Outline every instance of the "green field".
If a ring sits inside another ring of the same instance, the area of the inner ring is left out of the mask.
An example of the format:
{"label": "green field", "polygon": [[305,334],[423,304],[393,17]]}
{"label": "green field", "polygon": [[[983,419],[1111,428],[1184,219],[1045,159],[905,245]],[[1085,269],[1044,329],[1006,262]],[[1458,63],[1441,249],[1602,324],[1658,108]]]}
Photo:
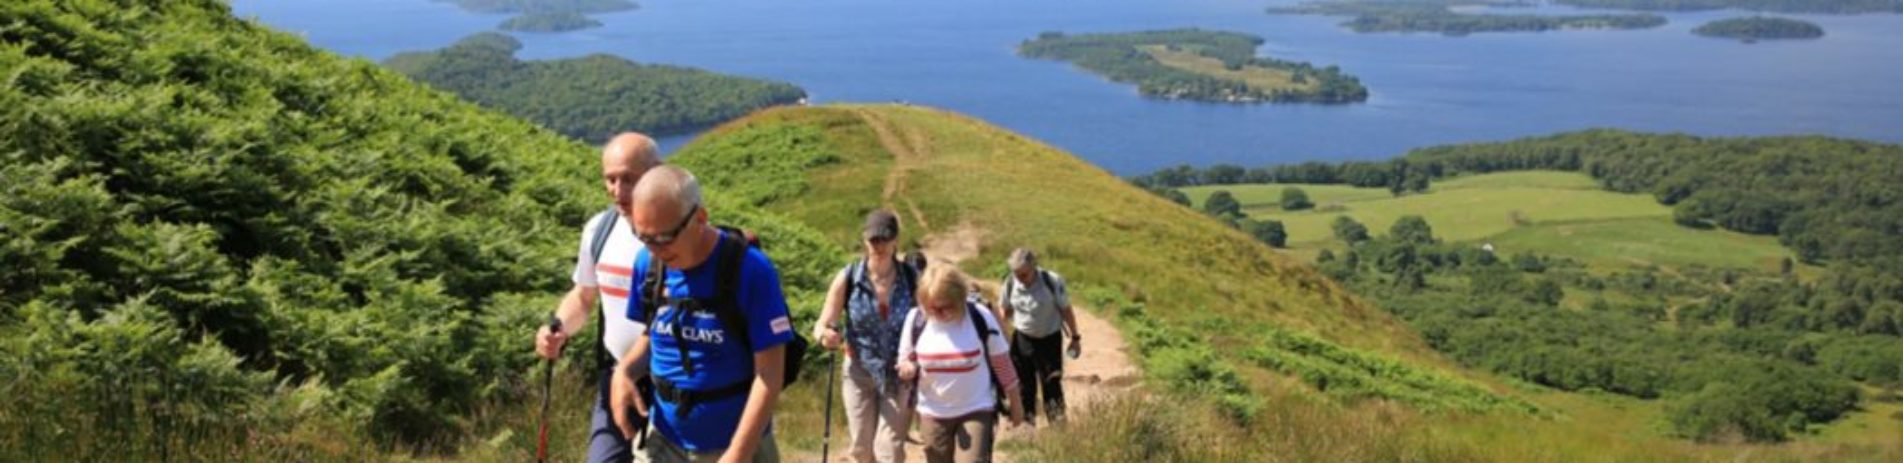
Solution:
{"label": "green field", "polygon": [[[1367,225],[1372,234],[1383,234],[1400,216],[1417,215],[1424,216],[1440,239],[1457,242],[1492,243],[1500,253],[1533,252],[1574,258],[1599,266],[1697,265],[1773,270],[1790,253],[1772,237],[1680,227],[1671,222],[1671,208],[1660,204],[1648,195],[1618,193],[1599,189],[1590,177],[1573,172],[1515,172],[1471,176],[1436,182],[1427,194],[1395,196],[1384,189],[1329,185],[1278,184],[1205,186],[1182,189],[1198,206],[1215,190],[1229,190],[1243,205],[1243,210],[1250,218],[1282,221],[1286,225],[1293,249],[1312,250],[1337,245],[1329,226],[1336,217],[1348,216]],[[1314,210],[1286,212],[1278,206],[1282,190],[1291,187],[1302,188],[1316,205]]]}
{"label": "green field", "polygon": [[1660,217],[1547,223],[1513,229],[1487,239],[1501,252],[1510,253],[1525,250],[1576,258],[1594,265],[1658,265],[1665,266],[1702,265],[1716,267],[1746,268],[1775,271],[1783,258],[1790,256],[1790,252],[1779,245],[1774,237],[1749,235],[1721,230],[1699,230],[1682,227]]}

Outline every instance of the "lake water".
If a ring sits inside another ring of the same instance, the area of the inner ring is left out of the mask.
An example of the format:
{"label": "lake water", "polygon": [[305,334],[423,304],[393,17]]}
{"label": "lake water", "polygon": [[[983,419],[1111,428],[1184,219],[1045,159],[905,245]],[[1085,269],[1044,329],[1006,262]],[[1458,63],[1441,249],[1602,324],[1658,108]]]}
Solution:
{"label": "lake water", "polygon": [[[1427,145],[1517,138],[1599,127],[1712,135],[1822,134],[1903,143],[1903,15],[1792,15],[1822,25],[1828,36],[1813,41],[1743,43],[1694,36],[1689,30],[1710,20],[1747,14],[1739,12],[1671,13],[1665,27],[1647,30],[1479,34],[1460,38],[1429,34],[1360,34],[1338,27],[1341,17],[1267,15],[1263,8],[1282,2],[1223,0],[641,0],[640,10],[595,16],[606,27],[559,34],[516,34],[526,44],[520,56],[533,60],[610,52],[639,62],[675,64],[794,83],[808,90],[816,103],[903,101],[966,113],[1070,151],[1117,174],[1135,174],[1178,163],[1259,165],[1316,160],[1382,159]],[[1146,99],[1133,86],[1108,81],[1063,63],[1015,57],[1015,44],[1042,31],[1117,32],[1183,27],[1231,30],[1265,37],[1260,54],[1339,67],[1360,78],[1372,93],[1367,103],[1346,105],[1269,104],[1239,105]],[[401,51],[439,48],[471,33],[491,30],[508,16],[476,14],[427,0],[235,0],[237,14],[304,36],[319,47],[376,60]],[[1581,10],[1544,7],[1509,12],[1567,13]],[[670,149],[692,136],[664,139]]]}

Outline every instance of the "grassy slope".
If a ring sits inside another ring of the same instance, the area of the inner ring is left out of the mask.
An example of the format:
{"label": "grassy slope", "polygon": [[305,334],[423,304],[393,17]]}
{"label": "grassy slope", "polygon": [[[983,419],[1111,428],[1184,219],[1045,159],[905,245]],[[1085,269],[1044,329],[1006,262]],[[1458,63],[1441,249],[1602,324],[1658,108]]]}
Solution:
{"label": "grassy slope", "polygon": [[[1146,301],[1155,317],[1205,336],[1227,360],[1245,356],[1260,326],[1282,326],[1442,372],[1454,370],[1397,322],[1305,268],[1192,211],[1158,200],[1067,154],[975,120],[930,109],[882,106],[836,106],[772,110],[723,126],[683,150],[673,161],[697,169],[706,180],[814,227],[842,246],[855,242],[857,223],[868,208],[887,203],[904,215],[906,240],[966,227],[984,230],[981,254],[964,268],[986,278],[997,275],[1003,255],[1013,245],[1028,244],[1045,251],[1048,266],[1065,273],[1082,291],[1109,290]],[[1378,402],[1345,407],[1317,403],[1287,377],[1236,359],[1248,381],[1269,404],[1253,425],[1236,429],[1206,405],[1178,404],[1179,411],[1160,414],[1142,398],[1111,404],[1093,425],[1015,448],[1060,461],[1136,459],[1151,461],[1400,459],[1430,461],[1670,461],[1703,460],[1801,461],[1822,457],[1879,461],[1900,451],[1874,437],[1895,426],[1874,413],[1848,421],[1876,431],[1825,431],[1825,438],[1780,446],[1701,446],[1664,436],[1660,404],[1617,397],[1557,393],[1485,380],[1550,410],[1550,420],[1517,415],[1422,414]],[[752,150],[754,159],[735,160],[731,139],[759,139],[745,146],[767,146],[763,134],[798,132],[822,127],[824,137],[786,144],[798,147],[815,142],[837,159],[819,166],[772,167],[770,149]],[[1592,184],[1565,174],[1475,177],[1439,185],[1444,190],[1546,187],[1588,193]],[[782,183],[787,176],[804,178],[798,195],[747,193],[751,185]],[[1388,194],[1343,189],[1338,196],[1377,201]],[[798,449],[817,443],[785,427]],[[1144,448],[1078,443],[1134,440]],[[1837,446],[1837,441],[1876,444],[1878,449]],[[795,390],[789,395],[798,403],[811,393]],[[1252,454],[1248,447],[1275,449]]]}
{"label": "grassy slope", "polygon": [[[826,140],[843,161],[804,172],[810,177],[808,194],[764,202],[763,206],[810,224],[844,245],[854,241],[857,226],[866,209],[883,203],[882,192],[895,165],[903,168],[902,200],[893,205],[904,216],[907,240],[966,224],[986,231],[982,252],[966,269],[987,279],[1001,274],[1003,257],[1013,246],[1028,245],[1042,252],[1044,263],[1082,286],[1108,288],[1157,308],[1156,312],[1176,322],[1217,326],[1262,322],[1313,333],[1345,345],[1419,360],[1435,358],[1413,332],[1305,267],[1252,242],[1247,236],[1127,185],[1114,176],[1058,150],[962,116],[924,108],[868,106],[844,106],[813,109],[767,111],[713,131],[677,155],[675,161],[691,166],[708,161],[697,158],[707,140],[784,123],[826,127]],[[1209,333],[1219,348],[1243,345],[1250,333],[1219,329]],[[702,172],[710,183],[740,185],[757,172]],[[877,126],[912,152],[895,156],[883,148]]]}
{"label": "grassy slope", "polygon": [[[1607,267],[1658,265],[1671,266],[1698,265],[1776,270],[1779,260],[1791,254],[1771,237],[1752,236],[1719,230],[1694,230],[1671,223],[1671,209],[1644,195],[1602,191],[1585,175],[1557,172],[1516,172],[1472,176],[1436,183],[1428,194],[1394,197],[1384,189],[1326,185],[1238,185],[1194,187],[1183,190],[1198,204],[1214,190],[1230,190],[1252,218],[1282,220],[1288,228],[1293,247],[1318,248],[1335,245],[1328,223],[1343,214],[1366,224],[1373,233],[1382,234],[1402,215],[1417,214],[1427,219],[1438,238],[1453,241],[1491,242],[1503,253],[1526,251],[1577,258],[1590,264]],[[1317,205],[1315,210],[1290,212],[1279,209],[1280,193],[1287,187],[1301,187]]]}

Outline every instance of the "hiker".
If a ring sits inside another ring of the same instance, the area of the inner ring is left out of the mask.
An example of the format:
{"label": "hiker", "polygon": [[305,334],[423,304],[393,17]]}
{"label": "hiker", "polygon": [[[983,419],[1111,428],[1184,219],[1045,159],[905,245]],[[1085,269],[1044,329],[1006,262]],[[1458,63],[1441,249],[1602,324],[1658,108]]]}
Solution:
{"label": "hiker", "polygon": [[[842,385],[851,444],[849,454],[857,462],[904,462],[905,434],[910,421],[910,410],[905,399],[909,390],[897,379],[895,365],[905,311],[915,306],[918,276],[915,268],[896,259],[899,219],[891,210],[877,209],[868,214],[862,232],[863,258],[846,266],[833,280],[812,336],[828,349],[844,348],[846,359],[842,373],[847,379]],[[844,315],[843,332],[832,327]]]}
{"label": "hiker", "polygon": [[[788,355],[797,345],[778,273],[766,256],[740,231],[711,226],[698,183],[689,172],[671,165],[653,169],[635,188],[631,225],[644,248],[632,259],[633,279],[641,284],[630,294],[627,317],[650,322],[618,365],[624,373],[614,376],[611,406],[618,427],[630,438],[643,431],[634,458],[644,462],[778,462],[779,454],[769,425],[785,378]],[[652,374],[656,399],[652,407],[634,392],[634,380]]]}
{"label": "hiker", "polygon": [[920,280],[920,306],[908,312],[899,350],[898,378],[916,383],[914,411],[918,417],[927,463],[966,463],[991,461],[1000,402],[1010,402],[1005,408],[1014,427],[1024,421],[1023,404],[1016,391],[1020,384],[997,321],[989,309],[968,300],[969,280],[950,263],[938,262],[929,267]]}
{"label": "hiker", "polygon": [[560,331],[551,331],[547,325],[537,330],[535,341],[537,354],[551,361],[557,360],[567,340],[585,327],[598,301],[603,313],[597,332],[600,343],[595,352],[595,367],[599,372],[590,428],[587,461],[591,463],[624,463],[630,461],[629,441],[614,428],[608,409],[610,382],[617,361],[645,326],[620,315],[626,304],[626,297],[633,285],[629,268],[619,264],[632,261],[639,246],[626,219],[633,212],[632,193],[637,182],[647,172],[660,164],[658,150],[653,140],[642,134],[629,132],[617,135],[603,147],[601,162],[602,181],[613,205],[587,221],[581,234],[580,247],[571,278],[574,285],[556,308],[555,317],[560,320]]}
{"label": "hiker", "polygon": [[1063,421],[1065,402],[1062,388],[1063,331],[1068,331],[1071,356],[1075,357],[1081,350],[1081,338],[1067,293],[1065,281],[1060,275],[1038,266],[1036,256],[1029,248],[1018,248],[1011,253],[1007,261],[1011,274],[1004,279],[1000,292],[1000,301],[1006,321],[1014,330],[1011,345],[1012,360],[1016,365],[1018,376],[1026,381],[1020,392],[1026,407],[1027,420],[1034,424],[1041,390],[1046,417],[1052,423]]}

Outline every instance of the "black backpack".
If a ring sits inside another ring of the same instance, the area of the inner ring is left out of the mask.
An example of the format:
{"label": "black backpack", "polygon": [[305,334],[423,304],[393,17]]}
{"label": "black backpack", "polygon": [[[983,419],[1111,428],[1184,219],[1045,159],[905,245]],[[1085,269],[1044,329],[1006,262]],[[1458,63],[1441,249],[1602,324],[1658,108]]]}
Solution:
{"label": "black backpack", "polygon": [[[993,389],[996,402],[994,412],[1000,414],[1008,413],[1006,392],[999,381],[996,372],[992,370],[991,359],[992,353],[989,347],[989,336],[1001,334],[984,319],[976,298],[967,297],[967,317],[971,320],[981,346],[981,358],[985,372]],[[920,309],[913,309],[917,313],[910,326],[911,346],[915,356],[917,343],[926,324],[927,315]],[[917,394],[913,393],[908,399],[915,408]],[[914,378],[914,382],[923,375],[921,370],[919,376]]]}
{"label": "black backpack", "polygon": [[[723,226],[721,238],[724,242],[710,259],[716,267],[715,296],[709,300],[691,299],[673,299],[665,294],[665,264],[651,256],[639,288],[642,296],[641,311],[650,331],[655,329],[655,321],[660,307],[672,303],[682,316],[701,311],[713,312],[725,330],[745,347],[750,347],[750,328],[737,300],[741,265],[748,249],[761,247],[758,238],[750,232]],[[707,391],[682,391],[656,377],[657,391],[661,397],[682,405],[683,414],[694,403],[718,400],[745,393],[751,389],[751,380]],[[792,329],[793,339],[786,345],[783,386],[796,383],[809,342],[796,329]],[[684,368],[691,374],[696,367],[686,353],[686,343],[678,343]],[[671,335],[680,340],[680,323],[674,323]]]}

